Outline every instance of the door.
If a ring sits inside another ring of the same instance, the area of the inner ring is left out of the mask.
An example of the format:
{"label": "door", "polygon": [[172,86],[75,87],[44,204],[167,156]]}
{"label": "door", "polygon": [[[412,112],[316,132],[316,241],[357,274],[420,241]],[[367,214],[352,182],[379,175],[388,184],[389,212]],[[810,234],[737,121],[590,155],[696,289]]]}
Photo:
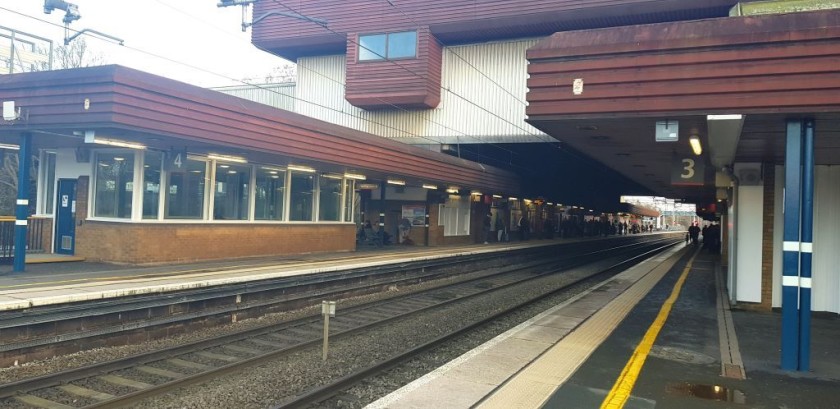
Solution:
{"label": "door", "polygon": [[55,252],[59,254],[64,254],[73,255],[75,246],[75,226],[76,204],[76,185],[77,181],[74,179],[59,179],[58,184],[56,205],[56,229]]}

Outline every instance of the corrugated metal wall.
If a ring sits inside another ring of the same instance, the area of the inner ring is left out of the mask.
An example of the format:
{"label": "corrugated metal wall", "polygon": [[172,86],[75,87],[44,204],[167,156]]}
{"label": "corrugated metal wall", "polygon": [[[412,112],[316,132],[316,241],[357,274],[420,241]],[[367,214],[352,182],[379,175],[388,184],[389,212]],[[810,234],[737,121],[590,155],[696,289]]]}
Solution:
{"label": "corrugated metal wall", "polygon": [[[813,269],[812,292],[812,310],[840,313],[840,244],[840,166],[815,166],[814,212]],[[781,258],[781,241],[777,239],[774,243],[775,262],[774,267],[774,288],[773,307],[781,307],[781,282],[780,278],[782,273]],[[779,176],[783,171],[783,167],[779,166],[777,172],[777,204],[781,205],[781,198],[783,194],[784,178]],[[774,230],[781,231],[783,227],[783,221],[778,210]]]}
{"label": "corrugated metal wall", "polygon": [[264,84],[252,86],[238,86],[215,88],[215,90],[242,98],[261,103],[277,108],[291,111],[295,111],[295,91],[296,85],[293,83],[281,83],[277,84]]}
{"label": "corrugated metal wall", "polygon": [[331,122],[391,138],[401,138],[410,143],[434,143],[531,142],[552,140],[549,137],[524,122],[527,69],[525,50],[538,40],[518,41],[469,45],[444,48],[441,103],[437,109],[408,111],[395,108],[382,111],[364,111],[349,104],[344,100],[345,64],[343,55],[302,58],[298,60],[297,112]]}

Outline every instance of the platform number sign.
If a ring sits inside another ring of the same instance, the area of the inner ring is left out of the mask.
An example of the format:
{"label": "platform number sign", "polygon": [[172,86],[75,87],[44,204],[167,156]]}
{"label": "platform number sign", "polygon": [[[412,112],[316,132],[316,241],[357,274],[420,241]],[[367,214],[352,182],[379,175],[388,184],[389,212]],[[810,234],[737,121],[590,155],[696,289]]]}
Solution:
{"label": "platform number sign", "polygon": [[671,182],[672,185],[689,185],[700,186],[704,185],[705,177],[705,165],[702,157],[694,156],[674,156],[672,161]]}
{"label": "platform number sign", "polygon": [[186,172],[187,162],[187,154],[186,149],[182,150],[173,150],[167,152],[165,163],[165,167],[168,172],[173,173],[181,173]]}

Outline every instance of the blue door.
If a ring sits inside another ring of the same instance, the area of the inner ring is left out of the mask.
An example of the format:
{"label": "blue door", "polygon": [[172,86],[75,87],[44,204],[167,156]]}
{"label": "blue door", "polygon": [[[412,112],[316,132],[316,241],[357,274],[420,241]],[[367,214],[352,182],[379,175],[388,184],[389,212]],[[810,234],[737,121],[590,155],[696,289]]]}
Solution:
{"label": "blue door", "polygon": [[56,206],[56,229],[55,252],[59,254],[64,254],[73,255],[75,244],[75,225],[76,203],[76,185],[77,181],[74,179],[59,179],[58,184]]}

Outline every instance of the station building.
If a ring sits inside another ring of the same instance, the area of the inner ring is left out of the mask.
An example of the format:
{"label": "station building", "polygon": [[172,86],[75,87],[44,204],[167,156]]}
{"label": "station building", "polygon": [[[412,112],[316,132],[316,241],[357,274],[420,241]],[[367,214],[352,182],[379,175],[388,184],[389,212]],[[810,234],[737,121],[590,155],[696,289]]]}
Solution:
{"label": "station building", "polygon": [[0,99],[15,103],[0,129],[0,141],[6,149],[19,147],[21,156],[40,155],[36,213],[47,218],[44,248],[93,260],[123,263],[150,263],[333,251],[355,250],[359,224],[365,219],[384,228],[386,218],[393,227],[404,218],[410,218],[412,241],[421,245],[440,245],[473,242],[480,221],[474,221],[484,197],[518,194],[519,179],[510,172],[412,146],[271,107],[120,66],[100,67],[17,74],[0,76]]}

